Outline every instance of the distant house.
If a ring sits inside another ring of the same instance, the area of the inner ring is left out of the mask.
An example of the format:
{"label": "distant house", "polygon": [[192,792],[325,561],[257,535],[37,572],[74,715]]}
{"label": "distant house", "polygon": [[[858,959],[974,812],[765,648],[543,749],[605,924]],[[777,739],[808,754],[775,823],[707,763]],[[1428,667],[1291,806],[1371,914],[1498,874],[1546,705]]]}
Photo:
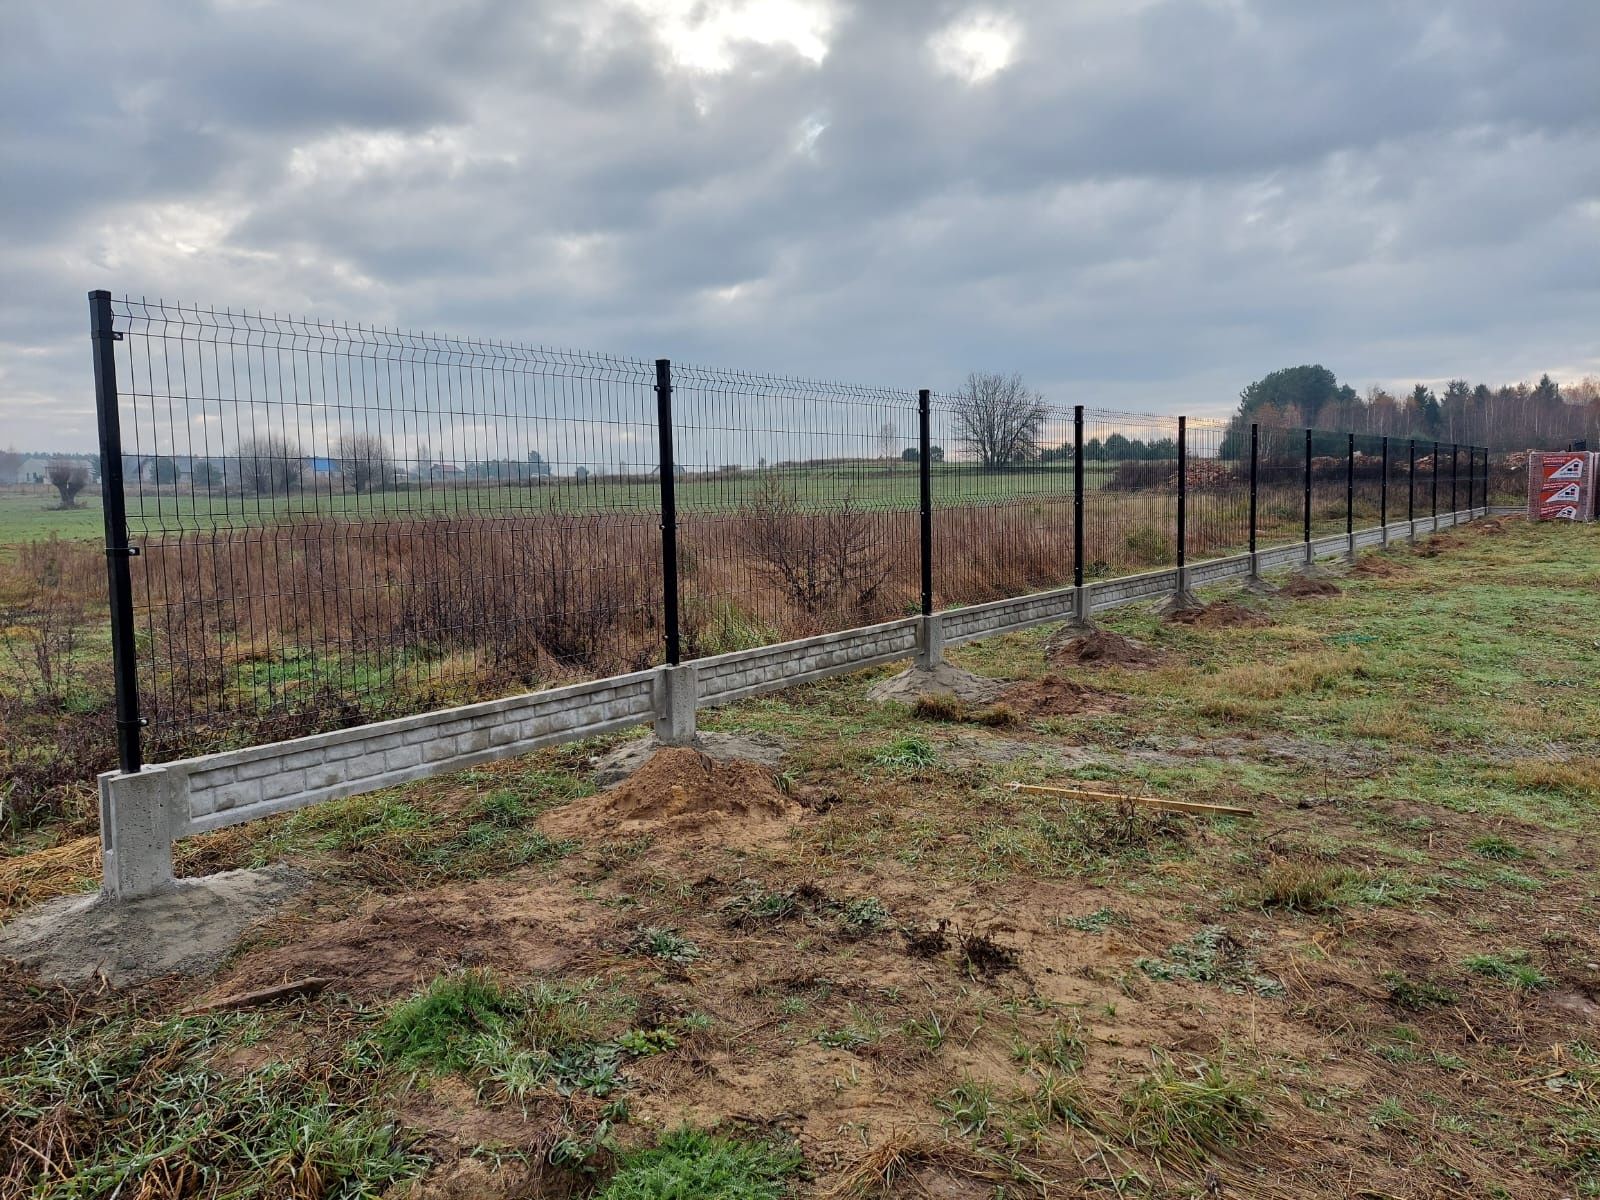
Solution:
{"label": "distant house", "polygon": [[331,476],[339,472],[339,461],[333,458],[322,456],[308,456],[303,461],[303,470],[307,475],[326,477]]}

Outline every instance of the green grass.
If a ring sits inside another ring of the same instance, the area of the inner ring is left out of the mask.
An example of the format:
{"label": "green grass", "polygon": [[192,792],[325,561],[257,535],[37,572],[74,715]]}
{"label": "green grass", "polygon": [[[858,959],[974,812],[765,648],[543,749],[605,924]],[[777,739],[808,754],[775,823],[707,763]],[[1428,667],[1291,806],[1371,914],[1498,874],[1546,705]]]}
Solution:
{"label": "green grass", "polygon": [[1468,957],[1463,964],[1470,972],[1499,982],[1517,991],[1531,991],[1550,986],[1551,980],[1531,963],[1529,954],[1525,951],[1511,951],[1503,954],[1481,954]]}
{"label": "green grass", "polygon": [[1236,1147],[1249,1139],[1263,1125],[1264,1113],[1257,1100],[1254,1083],[1231,1078],[1216,1064],[1206,1064],[1189,1073],[1181,1073],[1172,1063],[1164,1063],[1122,1095],[1127,1140],[1160,1156],[1192,1159]]}
{"label": "green grass", "polygon": [[797,1148],[778,1142],[745,1141],[687,1128],[667,1134],[658,1145],[624,1154],[615,1173],[596,1200],[779,1200],[791,1192],[791,1183],[803,1162]]}
{"label": "green grass", "polygon": [[104,537],[103,515],[98,493],[79,495],[79,508],[65,511],[53,510],[59,498],[53,488],[42,487],[25,492],[11,489],[0,490],[0,555],[4,555],[8,548],[18,543],[58,536],[74,540],[98,540]]}
{"label": "green grass", "polygon": [[169,1195],[159,1181],[187,1179],[184,1195],[235,1197],[297,1194],[296,1180],[319,1179],[321,1196],[352,1199],[378,1194],[419,1174],[428,1161],[384,1109],[370,1099],[369,1082],[359,1062],[338,1050],[233,1073],[213,1064],[213,1055],[260,1032],[255,1016],[230,1015],[170,1020],[151,1026],[123,1016],[78,1027],[71,1037],[46,1036],[0,1064],[0,1132],[12,1152],[33,1149],[15,1160],[25,1194],[40,1200],[119,1195]]}

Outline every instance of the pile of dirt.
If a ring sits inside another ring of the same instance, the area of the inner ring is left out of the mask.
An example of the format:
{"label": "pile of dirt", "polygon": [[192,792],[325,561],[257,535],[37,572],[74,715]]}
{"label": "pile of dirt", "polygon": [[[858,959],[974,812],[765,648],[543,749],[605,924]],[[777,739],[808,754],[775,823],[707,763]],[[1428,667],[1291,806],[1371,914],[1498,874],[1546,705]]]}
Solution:
{"label": "pile of dirt", "polygon": [[1147,667],[1158,664],[1161,657],[1157,651],[1124,635],[1108,630],[1097,628],[1074,636],[1049,648],[1047,653],[1051,661],[1059,665],[1073,665]]}
{"label": "pile of dirt", "polygon": [[1273,620],[1264,613],[1231,601],[1222,600],[1210,604],[1176,610],[1168,613],[1165,619],[1168,623],[1188,625],[1203,628],[1259,627],[1271,625]]}
{"label": "pile of dirt", "polygon": [[1464,543],[1460,535],[1437,533],[1428,537],[1414,546],[1413,551],[1416,556],[1431,558],[1439,556],[1444,551],[1458,548]]}
{"label": "pile of dirt", "polygon": [[876,702],[895,702],[912,705],[925,696],[947,696],[966,704],[981,705],[994,701],[1006,686],[1003,682],[979,676],[945,663],[940,663],[931,669],[912,667],[880,681],[869,689],[868,698]]}
{"label": "pile of dirt", "polygon": [[1041,679],[1022,682],[1007,690],[998,703],[1019,716],[1030,717],[1054,715],[1075,715],[1121,711],[1126,706],[1123,697],[1056,675],[1049,675]]}
{"label": "pile of dirt", "polygon": [[[789,741],[778,736],[758,731],[731,733],[700,731],[691,745],[711,758],[722,761],[745,760],[776,771],[792,747]],[[654,734],[625,742],[608,753],[592,760],[594,783],[601,788],[610,788],[628,779],[665,747]]]}
{"label": "pile of dirt", "polygon": [[1280,595],[1290,598],[1302,598],[1335,595],[1340,594],[1341,589],[1329,579],[1303,574],[1297,574],[1290,577],[1280,588]]}
{"label": "pile of dirt", "polygon": [[799,816],[802,808],[780,790],[770,769],[744,760],[719,761],[691,747],[670,747],[657,752],[624,782],[598,795],[574,802],[545,816],[540,823],[547,833],[560,837],[576,837],[589,842],[647,834],[683,840],[703,839],[742,847],[780,839]]}
{"label": "pile of dirt", "polygon": [[1392,558],[1379,555],[1369,555],[1360,559],[1351,569],[1351,574],[1361,576],[1380,578],[1388,578],[1403,574],[1406,568]]}

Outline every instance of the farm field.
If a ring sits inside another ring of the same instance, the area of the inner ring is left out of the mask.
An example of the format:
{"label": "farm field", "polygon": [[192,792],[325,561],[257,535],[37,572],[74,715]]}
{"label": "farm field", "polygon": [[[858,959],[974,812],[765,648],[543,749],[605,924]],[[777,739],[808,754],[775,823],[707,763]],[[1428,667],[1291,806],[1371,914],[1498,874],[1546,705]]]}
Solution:
{"label": "farm field", "polygon": [[[992,703],[909,708],[868,698],[884,671],[865,672],[704,714],[702,724],[777,762],[716,764],[683,750],[658,755],[616,791],[596,783],[596,762],[633,739],[605,738],[180,843],[182,874],[273,864],[298,872],[299,893],[198,979],[158,978],[124,989],[62,989],[9,970],[0,989],[0,1193],[42,1197],[136,1195],[767,1197],[1498,1197],[1535,1200],[1600,1194],[1600,939],[1593,879],[1600,814],[1600,528],[1483,522],[1361,558],[1328,596],[1259,598],[1219,590],[1193,625],[1127,609],[1103,622],[1151,651],[1147,665],[1081,666],[1042,630],[967,646],[950,659],[1005,689]],[[4,920],[55,894],[94,887],[96,842],[86,803],[33,830],[0,865]],[[1020,781],[1244,807],[1253,817],[1209,817],[1008,789]],[[313,993],[219,1013],[195,1005],[309,977]]]}

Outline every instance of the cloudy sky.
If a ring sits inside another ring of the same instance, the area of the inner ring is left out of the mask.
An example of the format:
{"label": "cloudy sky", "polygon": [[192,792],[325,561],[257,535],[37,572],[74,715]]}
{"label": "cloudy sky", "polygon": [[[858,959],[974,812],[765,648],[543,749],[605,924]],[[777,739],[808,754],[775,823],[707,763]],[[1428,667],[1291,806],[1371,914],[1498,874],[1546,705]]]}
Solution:
{"label": "cloudy sky", "polygon": [[0,22],[0,446],[75,448],[94,444],[85,293],[91,289],[896,386],[952,387],[969,369],[1019,370],[1054,402],[1220,416],[1249,380],[1275,367],[1319,360],[1356,385],[1465,377],[1494,381],[1600,372],[1600,3],[1595,0],[1037,0],[993,5],[935,0],[140,0],[5,0]]}

